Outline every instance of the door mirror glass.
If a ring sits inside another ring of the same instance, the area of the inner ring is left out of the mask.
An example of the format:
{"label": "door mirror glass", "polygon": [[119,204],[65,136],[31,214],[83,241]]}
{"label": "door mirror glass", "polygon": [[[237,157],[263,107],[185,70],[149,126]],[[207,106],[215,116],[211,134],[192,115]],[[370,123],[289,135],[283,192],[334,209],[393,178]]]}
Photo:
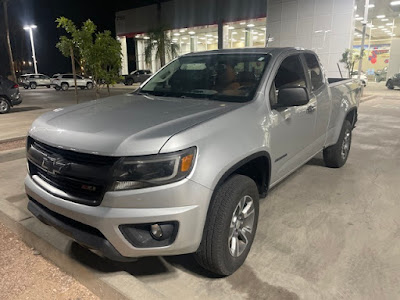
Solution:
{"label": "door mirror glass", "polygon": [[306,105],[309,101],[309,97],[307,89],[304,87],[284,87],[286,88],[281,88],[278,93],[278,99],[276,107],[284,107],[299,106]]}

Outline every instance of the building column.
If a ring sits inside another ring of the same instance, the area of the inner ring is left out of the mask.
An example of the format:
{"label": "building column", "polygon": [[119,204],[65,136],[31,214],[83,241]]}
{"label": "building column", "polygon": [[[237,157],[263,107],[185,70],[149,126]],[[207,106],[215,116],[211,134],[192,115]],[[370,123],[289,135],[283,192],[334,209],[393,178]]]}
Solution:
{"label": "building column", "polygon": [[127,48],[126,37],[124,36],[120,37],[118,37],[118,39],[121,44],[121,53],[122,57],[121,66],[121,75],[127,75],[129,74],[128,65],[128,59]]}

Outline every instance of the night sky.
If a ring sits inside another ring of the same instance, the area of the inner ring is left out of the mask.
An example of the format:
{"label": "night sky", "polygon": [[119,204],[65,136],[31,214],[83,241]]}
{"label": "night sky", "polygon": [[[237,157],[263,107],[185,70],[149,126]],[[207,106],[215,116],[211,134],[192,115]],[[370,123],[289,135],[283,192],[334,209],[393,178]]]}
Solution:
{"label": "night sky", "polygon": [[[64,16],[73,20],[75,24],[80,26],[85,20],[90,19],[95,23],[100,31],[109,30],[115,35],[115,11],[143,5],[143,2],[150,3],[154,1],[124,1],[120,0],[108,1],[68,0],[61,1],[53,0],[9,0],[9,20],[14,59],[28,60],[32,61],[29,34],[23,30],[24,25],[33,24],[39,26],[34,31],[35,46],[39,73],[50,75],[57,73],[71,72],[71,66],[70,59],[63,57],[59,51],[55,46],[60,36],[65,34],[64,30],[56,28],[55,19],[60,16]],[[1,5],[0,12],[0,74],[5,75],[8,71],[8,58],[5,46],[3,10]]]}

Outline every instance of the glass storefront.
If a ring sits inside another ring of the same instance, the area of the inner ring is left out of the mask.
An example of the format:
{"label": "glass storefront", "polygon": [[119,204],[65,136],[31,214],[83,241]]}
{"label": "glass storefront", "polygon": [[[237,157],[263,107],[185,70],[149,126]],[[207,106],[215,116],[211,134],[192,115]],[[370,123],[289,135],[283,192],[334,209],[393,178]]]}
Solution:
{"label": "glass storefront", "polygon": [[[251,47],[265,47],[266,36],[266,18],[260,18],[233,22],[225,23],[223,27],[223,38],[224,42],[223,47],[225,49]],[[178,56],[193,52],[212,50],[218,49],[218,24],[211,25],[174,29],[166,32],[171,41],[171,43],[178,46],[177,51]],[[154,72],[160,68],[160,62],[155,56],[155,51],[153,51],[151,63],[147,65],[145,57],[145,50],[150,38],[144,33],[135,35],[136,47],[137,69],[150,69]],[[170,61],[174,58],[167,55],[166,62]]]}
{"label": "glass storefront", "polygon": [[[393,39],[400,37],[400,16],[394,5],[387,5],[378,1],[376,1],[369,6],[365,40],[364,44],[365,54],[362,60],[362,72],[367,75],[369,80],[378,82],[386,80],[386,74],[390,63],[390,53],[393,49],[392,48]],[[353,36],[353,50],[355,55],[359,55],[361,48],[363,27],[362,26],[364,11],[364,1],[360,0],[356,0],[355,12],[354,13],[355,24]],[[358,71],[358,63],[356,63],[354,70]],[[396,62],[392,62],[394,65]]]}
{"label": "glass storefront", "polygon": [[223,48],[228,49],[250,47],[265,47],[266,35],[266,18],[255,19],[225,23],[223,27],[223,31],[224,43]]}

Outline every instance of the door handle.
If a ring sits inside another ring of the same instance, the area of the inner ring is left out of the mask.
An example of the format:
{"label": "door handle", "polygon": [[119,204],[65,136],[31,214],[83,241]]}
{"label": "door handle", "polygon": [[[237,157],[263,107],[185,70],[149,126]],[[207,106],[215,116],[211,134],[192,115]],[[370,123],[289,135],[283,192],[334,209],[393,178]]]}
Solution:
{"label": "door handle", "polygon": [[307,113],[311,113],[315,111],[316,110],[316,106],[315,105],[311,105],[307,107],[306,111]]}

